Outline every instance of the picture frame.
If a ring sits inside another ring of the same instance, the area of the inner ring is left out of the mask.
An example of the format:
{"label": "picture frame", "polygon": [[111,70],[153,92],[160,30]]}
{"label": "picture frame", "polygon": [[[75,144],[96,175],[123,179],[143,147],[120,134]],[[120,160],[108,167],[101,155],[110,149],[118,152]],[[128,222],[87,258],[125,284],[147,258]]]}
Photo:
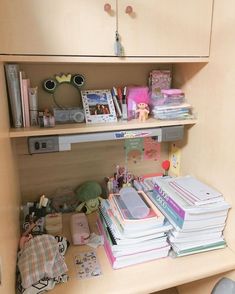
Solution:
{"label": "picture frame", "polygon": [[112,97],[111,91],[107,89],[102,89],[104,90],[82,90],[81,93],[84,110],[86,122],[88,124],[96,123],[117,122],[117,118],[115,108]]}

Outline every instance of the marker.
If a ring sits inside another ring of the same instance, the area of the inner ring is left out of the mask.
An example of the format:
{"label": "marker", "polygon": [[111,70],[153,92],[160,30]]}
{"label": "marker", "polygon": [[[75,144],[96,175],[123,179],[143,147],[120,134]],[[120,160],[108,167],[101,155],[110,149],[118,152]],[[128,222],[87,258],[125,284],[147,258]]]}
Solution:
{"label": "marker", "polygon": [[122,103],[122,118],[123,120],[127,120],[128,118],[127,108],[126,93],[126,88],[125,86],[123,90]]}
{"label": "marker", "polygon": [[118,116],[118,117],[122,117],[122,112],[120,106],[118,102],[118,93],[116,88],[114,86],[112,89],[112,95],[115,106]]}

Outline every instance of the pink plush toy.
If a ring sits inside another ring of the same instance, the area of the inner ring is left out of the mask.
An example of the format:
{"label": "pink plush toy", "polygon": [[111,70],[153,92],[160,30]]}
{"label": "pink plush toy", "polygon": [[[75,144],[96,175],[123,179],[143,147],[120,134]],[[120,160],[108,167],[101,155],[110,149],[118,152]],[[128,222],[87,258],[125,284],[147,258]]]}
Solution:
{"label": "pink plush toy", "polygon": [[141,122],[145,122],[145,121],[148,117],[149,112],[148,108],[148,104],[144,103],[140,103],[136,106],[138,106],[138,110],[137,108],[136,113],[137,113],[139,117],[139,121]]}

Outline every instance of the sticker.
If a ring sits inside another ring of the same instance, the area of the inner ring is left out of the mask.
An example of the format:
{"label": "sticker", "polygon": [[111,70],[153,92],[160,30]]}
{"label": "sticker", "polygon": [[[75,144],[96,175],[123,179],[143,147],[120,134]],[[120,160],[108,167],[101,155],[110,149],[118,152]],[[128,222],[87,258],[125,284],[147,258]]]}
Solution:
{"label": "sticker", "polygon": [[78,279],[82,279],[93,278],[102,275],[101,269],[96,255],[95,251],[90,251],[86,252],[83,252],[76,255],[75,258],[76,276]]}
{"label": "sticker", "polygon": [[180,148],[178,148],[175,144],[171,144],[170,152],[169,157],[170,163],[170,167],[169,172],[175,175],[175,176],[179,176],[180,174],[180,163],[181,153]]}
{"label": "sticker", "polygon": [[160,147],[161,145],[157,141],[150,137],[146,138],[144,138],[144,159],[147,160],[154,160],[156,161],[160,159]]}
{"label": "sticker", "polygon": [[143,152],[144,148],[143,143],[143,138],[131,138],[133,139],[129,139],[125,140],[125,150],[126,162],[129,161],[135,163],[136,163],[140,162],[143,158]]}
{"label": "sticker", "polygon": [[115,134],[115,138],[117,139],[121,139],[136,138],[140,138],[147,137],[151,136],[151,132],[147,131],[123,131],[119,132],[116,132]]}

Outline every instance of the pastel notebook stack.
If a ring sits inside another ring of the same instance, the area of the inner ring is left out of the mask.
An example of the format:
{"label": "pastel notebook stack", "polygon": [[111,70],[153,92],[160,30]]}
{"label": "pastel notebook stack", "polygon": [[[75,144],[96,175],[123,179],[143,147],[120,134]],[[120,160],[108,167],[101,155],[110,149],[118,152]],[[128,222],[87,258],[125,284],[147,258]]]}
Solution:
{"label": "pastel notebook stack", "polygon": [[225,226],[227,216],[230,206],[224,199],[223,195],[219,192],[195,178],[191,176],[185,176],[176,178],[164,177],[157,177],[152,179],[153,187],[152,191],[146,193],[148,196],[167,218],[174,228],[168,232],[168,239],[172,247],[174,256],[180,256],[227,247],[223,235],[223,230]]}
{"label": "pastel notebook stack", "polygon": [[108,199],[101,200],[101,206],[99,212],[99,217],[97,222],[98,228],[104,239],[104,248],[113,268],[116,269],[168,256],[170,246],[167,240],[166,232],[173,228],[171,224],[167,222],[165,218],[158,208],[152,203],[144,192],[139,191],[138,194],[147,206],[149,211],[146,217],[139,218],[133,217],[130,210],[126,207],[119,194],[111,194]]}

